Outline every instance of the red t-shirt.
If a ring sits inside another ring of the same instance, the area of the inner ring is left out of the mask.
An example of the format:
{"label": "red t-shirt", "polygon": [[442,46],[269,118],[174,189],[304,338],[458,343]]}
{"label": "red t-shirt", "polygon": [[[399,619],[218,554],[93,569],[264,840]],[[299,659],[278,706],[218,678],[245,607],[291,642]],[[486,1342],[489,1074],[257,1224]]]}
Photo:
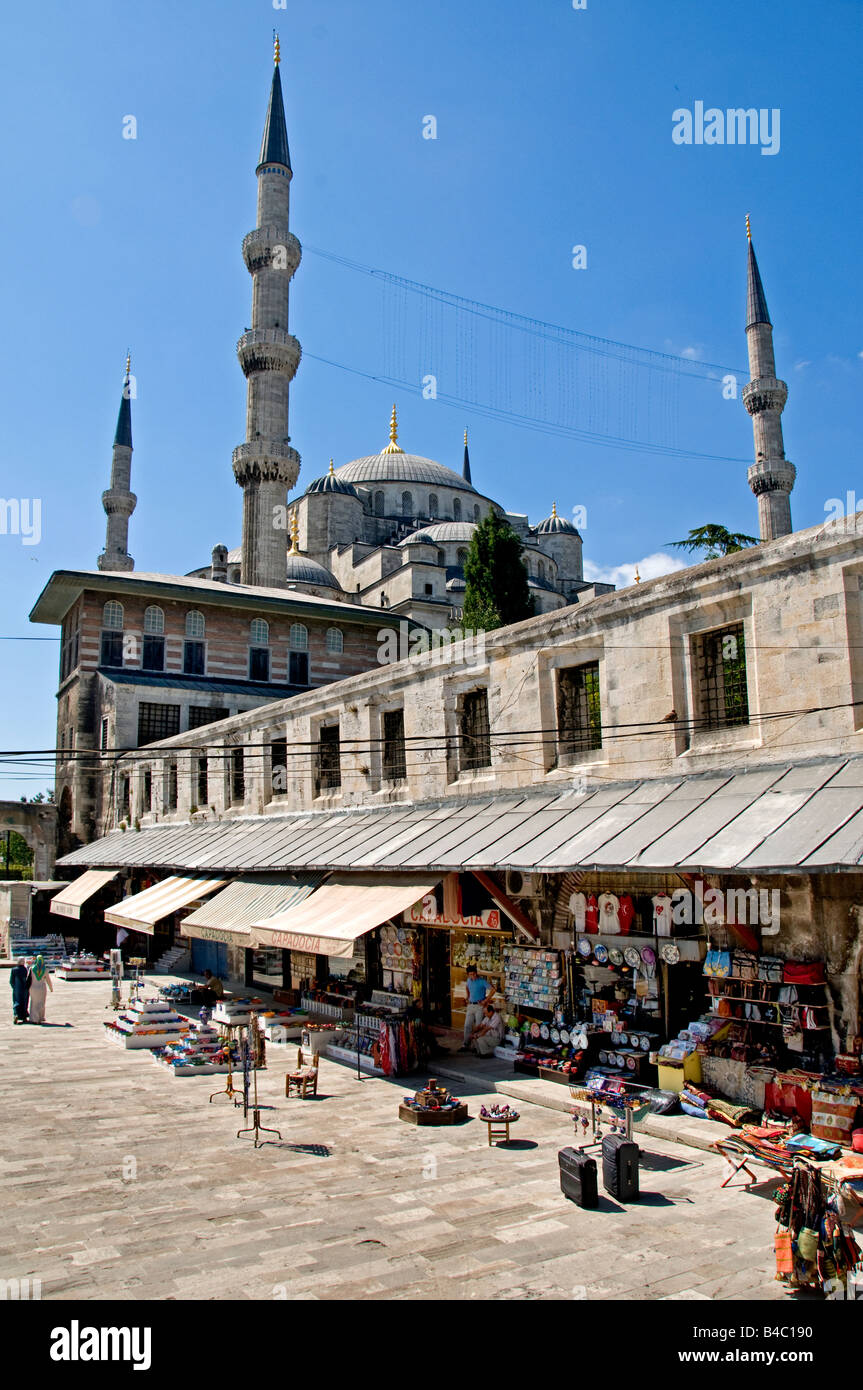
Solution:
{"label": "red t-shirt", "polygon": [[627,893],[620,897],[618,909],[618,918],[621,934],[629,934],[635,915],[635,910],[633,902],[631,898]]}
{"label": "red t-shirt", "polygon": [[587,933],[598,934],[598,925],[599,911],[597,898],[595,894],[589,894],[585,911],[585,929]]}

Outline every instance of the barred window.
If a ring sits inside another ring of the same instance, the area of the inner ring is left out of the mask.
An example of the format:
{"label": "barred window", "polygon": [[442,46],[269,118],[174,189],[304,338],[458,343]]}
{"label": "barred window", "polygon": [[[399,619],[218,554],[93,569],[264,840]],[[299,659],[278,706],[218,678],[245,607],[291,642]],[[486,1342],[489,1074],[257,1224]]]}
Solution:
{"label": "barred window", "polygon": [[142,670],[149,671],[163,671],[165,664],[165,638],[161,636],[154,636],[144,635],[142,649]]}
{"label": "barred window", "polygon": [[374,493],[374,512],[376,516],[384,516],[385,512],[385,496],[384,492],[379,490]]}
{"label": "barred window", "polygon": [[187,613],[185,621],[185,634],[187,638],[200,639],[204,637],[205,633],[205,622],[203,614],[200,611],[192,610]]}
{"label": "barred window", "polygon": [[383,713],[383,751],[382,766],[384,780],[403,781],[406,777],[406,757],[403,709],[388,711]]}
{"label": "barred window", "polygon": [[208,798],[208,760],[206,755],[198,755],[196,769],[196,799],[198,806],[203,806],[207,804]]}
{"label": "barred window", "polygon": [[244,748],[234,748],[231,752],[231,801],[235,804],[244,802],[245,795]]}
{"label": "barred window", "polygon": [[176,762],[172,762],[169,766],[168,773],[168,809],[176,809],[178,805],[178,768]]}
{"label": "barred window", "polygon": [[130,817],[130,783],[131,779],[127,774],[121,777],[120,790],[120,813],[122,818],[127,819]]}
{"label": "barred window", "polygon": [[491,766],[491,751],[487,693],[484,689],[466,693],[463,698],[460,722],[460,768],[465,771]]}
{"label": "barred window", "polygon": [[337,789],[341,786],[340,745],[339,724],[323,727],[319,730],[316,787],[318,793],[325,790]]}
{"label": "barred window", "polygon": [[402,515],[405,517],[413,517],[413,497],[410,491],[404,490],[401,496]]}
{"label": "barred window", "polygon": [[121,668],[123,664],[123,632],[103,631],[101,637],[100,663],[103,667],[114,668]]}
{"label": "barred window", "polygon": [[152,769],[148,764],[144,769],[142,787],[142,811],[145,813],[152,809]]}
{"label": "barred window", "polygon": [[220,720],[229,717],[229,710],[225,708],[196,706],[192,705],[189,709],[189,719],[188,726],[190,730],[195,729]]}
{"label": "barred window", "polygon": [[267,646],[269,643],[269,625],[267,621],[262,619],[254,619],[250,625],[250,640],[253,645],[258,646]]}
{"label": "barred window", "polygon": [[109,745],[109,721],[107,717],[101,719],[100,744],[100,749],[103,751],[107,750]]}
{"label": "barred window", "polygon": [[141,702],[138,708],[138,747],[178,734],[180,727],[180,706],[147,702]]}
{"label": "barred window", "polygon": [[285,793],[287,789],[287,738],[274,738],[270,745],[270,763],[271,791],[272,795],[279,795]]}
{"label": "barred window", "polygon": [[249,652],[249,679],[253,681],[266,682],[270,680],[270,652],[268,647],[250,647]]}
{"label": "barred window", "polygon": [[693,640],[693,652],[697,702],[698,721],[697,728],[706,730],[745,725],[749,723],[747,673],[743,623],[739,622],[696,636]]}
{"label": "barred window", "polygon": [[459,522],[462,518],[462,504],[460,498],[456,497],[453,501],[453,519]]}
{"label": "barred window", "polygon": [[205,642],[196,640],[185,640],[183,646],[183,673],[187,675],[205,675]]}
{"label": "barred window", "polygon": [[439,502],[438,495],[432,492],[429,496],[429,501],[428,505],[430,518],[433,519],[437,518],[439,510]]}
{"label": "barred window", "polygon": [[122,604],[113,600],[105,603],[103,610],[103,627],[110,630],[118,631],[122,631],[124,624],[124,610]]}
{"label": "barred window", "polygon": [[328,652],[335,654],[342,654],[344,647],[343,632],[337,628],[328,628],[326,635],[326,648]]}
{"label": "barred window", "polygon": [[558,671],[558,698],[557,703],[559,756],[563,759],[572,759],[602,747],[602,736],[599,667],[598,661]]}
{"label": "barred window", "polygon": [[145,608],[144,621],[144,634],[161,635],[164,633],[164,613],[160,606],[152,605]]}
{"label": "barred window", "polygon": [[308,630],[304,624],[296,623],[291,626],[289,643],[291,651],[303,652],[308,650]]}

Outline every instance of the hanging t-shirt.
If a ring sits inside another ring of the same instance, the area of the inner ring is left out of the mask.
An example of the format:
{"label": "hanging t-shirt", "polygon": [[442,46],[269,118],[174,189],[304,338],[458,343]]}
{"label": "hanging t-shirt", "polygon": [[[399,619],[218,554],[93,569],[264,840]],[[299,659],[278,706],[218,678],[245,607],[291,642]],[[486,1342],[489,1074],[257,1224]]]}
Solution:
{"label": "hanging t-shirt", "polygon": [[569,909],[573,917],[575,930],[580,931],[585,931],[585,917],[587,902],[587,898],[585,894],[581,892],[575,892],[570,896],[569,903]]}
{"label": "hanging t-shirt", "polygon": [[672,932],[672,899],[667,893],[661,893],[652,897],[654,932],[660,936],[670,936]]}
{"label": "hanging t-shirt", "polygon": [[599,910],[596,895],[590,894],[587,899],[585,911],[585,931],[595,935],[598,931]]}
{"label": "hanging t-shirt", "polygon": [[619,900],[613,893],[602,893],[598,898],[599,921],[599,933],[604,934],[619,934],[620,928],[618,917]]}
{"label": "hanging t-shirt", "polygon": [[627,894],[622,894],[619,900],[618,912],[617,913],[620,931],[623,934],[629,934],[635,917],[635,908],[631,896]]}

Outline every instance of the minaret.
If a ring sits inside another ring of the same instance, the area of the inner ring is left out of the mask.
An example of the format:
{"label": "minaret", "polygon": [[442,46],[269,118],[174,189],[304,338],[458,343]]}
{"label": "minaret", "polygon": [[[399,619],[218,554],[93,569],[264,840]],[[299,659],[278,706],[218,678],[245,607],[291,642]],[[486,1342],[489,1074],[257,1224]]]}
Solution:
{"label": "minaret", "polygon": [[463,478],[468,484],[472,484],[471,471],[468,444],[468,431],[466,427],[464,434],[464,449],[463,472]]}
{"label": "minaret", "polygon": [[751,236],[750,218],[747,213],[748,273],[746,331],[751,379],[743,390],[743,404],[752,418],[756,461],[748,470],[749,485],[758,500],[760,539],[765,542],[792,532],[790,496],[796,477],[796,468],[785,458],[781,417],[787,398],[787,384],[776,377],[773,344],[773,332]]}
{"label": "minaret", "polygon": [[242,584],[284,588],[286,581],[286,550],[283,520],[288,490],[297,482],[301,456],[290,446],[288,429],[289,389],[301,356],[300,343],[287,331],[290,281],[301,259],[301,246],[289,230],[289,203],[292,174],[279,69],[280,58],[279,39],[275,37],[275,66],[257,173],[258,183],[257,228],[243,239],[243,257],[253,280],[252,327],[238,341],[237,354],[247,381],[246,442],[233,451],[233,472],[243,491]]}
{"label": "minaret", "polygon": [[131,409],[130,398],[130,356],[127,355],[124,385],[113,445],[110,488],[102,493],[102,504],[107,517],[105,550],[98,556],[97,565],[100,571],[130,571],[134,569],[134,560],[128,552],[128,535],[129,519],[136,506],[137,497],[130,491],[132,451]]}

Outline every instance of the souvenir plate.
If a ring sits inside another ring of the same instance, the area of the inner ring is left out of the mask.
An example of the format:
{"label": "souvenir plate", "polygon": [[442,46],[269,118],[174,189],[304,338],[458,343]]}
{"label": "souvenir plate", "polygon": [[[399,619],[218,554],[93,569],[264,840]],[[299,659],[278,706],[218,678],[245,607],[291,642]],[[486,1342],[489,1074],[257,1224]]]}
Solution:
{"label": "souvenir plate", "polygon": [[669,941],[662,944],[660,948],[660,957],[665,963],[673,965],[679,962],[680,958],[680,954],[679,947],[673,941]]}
{"label": "souvenir plate", "polygon": [[635,969],[641,964],[641,957],[637,948],[631,945],[625,948],[624,953],[624,960],[631,968]]}
{"label": "souvenir plate", "polygon": [[609,1058],[609,1054],[604,1050],[600,1050],[598,1054],[598,1060],[600,1065],[604,1065],[608,1064]]}
{"label": "souvenir plate", "polygon": [[407,934],[405,928],[398,928],[397,930],[398,942],[404,943],[407,938]]}
{"label": "souvenir plate", "polygon": [[617,948],[609,948],[609,960],[612,965],[619,966],[624,962],[624,954]]}
{"label": "souvenir plate", "polygon": [[554,1026],[550,1031],[550,1038],[553,1043],[556,1044],[560,1043],[561,1039],[561,1032]]}
{"label": "souvenir plate", "polygon": [[579,1033],[577,1041],[577,1047],[580,1049],[586,1049],[588,1046],[588,1037],[587,1033],[583,1031],[584,1032]]}
{"label": "souvenir plate", "polygon": [[630,1055],[626,1057],[626,1066],[628,1070],[635,1071],[637,1064],[636,1056]]}
{"label": "souvenir plate", "polygon": [[559,1037],[561,1042],[567,1046],[570,1042],[570,1035],[569,1030],[564,1027],[560,1029]]}
{"label": "souvenir plate", "polygon": [[650,1040],[648,1036],[642,1035],[639,1040],[639,1045],[641,1050],[646,1052],[650,1050]]}
{"label": "souvenir plate", "polygon": [[402,947],[400,943],[396,942],[393,946],[393,954],[396,956],[400,956],[402,953]]}
{"label": "souvenir plate", "polygon": [[547,1041],[550,1035],[549,1024],[543,1023],[540,1029],[540,1035],[543,1040]]}
{"label": "souvenir plate", "polygon": [[619,1036],[619,1044],[624,1047],[629,1046],[629,1039],[627,1033],[621,1033]]}
{"label": "souvenir plate", "polygon": [[606,965],[608,960],[608,949],[601,943],[596,945],[594,952],[596,962],[601,965]]}
{"label": "souvenir plate", "polygon": [[532,1037],[537,1038],[540,1036],[540,1027],[539,1023],[535,1022],[531,1025],[530,1032]]}
{"label": "souvenir plate", "polygon": [[585,958],[589,957],[592,953],[592,943],[588,937],[580,937],[578,941],[577,948],[579,955]]}
{"label": "souvenir plate", "polygon": [[642,950],[642,959],[645,965],[650,966],[654,965],[656,960],[656,954],[652,947],[647,946]]}

